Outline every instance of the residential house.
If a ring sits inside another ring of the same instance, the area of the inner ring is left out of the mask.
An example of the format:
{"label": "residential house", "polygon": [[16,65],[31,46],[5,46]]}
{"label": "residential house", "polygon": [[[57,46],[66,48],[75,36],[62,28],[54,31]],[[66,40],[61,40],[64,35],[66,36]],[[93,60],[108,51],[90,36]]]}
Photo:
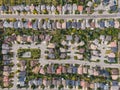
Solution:
{"label": "residential house", "polygon": [[111,76],[113,80],[117,80],[119,76],[119,70],[114,68],[111,70]]}

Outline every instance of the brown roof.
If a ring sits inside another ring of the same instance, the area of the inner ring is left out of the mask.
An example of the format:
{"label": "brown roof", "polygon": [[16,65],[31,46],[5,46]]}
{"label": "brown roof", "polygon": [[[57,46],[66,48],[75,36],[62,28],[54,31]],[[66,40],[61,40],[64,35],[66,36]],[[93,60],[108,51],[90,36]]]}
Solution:
{"label": "brown roof", "polygon": [[119,75],[119,70],[117,69],[112,69],[111,72],[112,75]]}

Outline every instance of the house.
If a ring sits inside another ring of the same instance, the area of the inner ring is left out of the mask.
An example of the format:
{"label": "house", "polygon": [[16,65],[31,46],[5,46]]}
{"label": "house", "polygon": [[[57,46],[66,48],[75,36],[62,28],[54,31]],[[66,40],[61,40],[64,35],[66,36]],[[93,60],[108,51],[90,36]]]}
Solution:
{"label": "house", "polygon": [[75,73],[73,74],[77,73],[77,68],[78,67],[74,66],[72,68],[72,73]]}
{"label": "house", "polygon": [[57,81],[57,86],[59,86],[63,83],[62,82],[61,78],[58,78]]}
{"label": "house", "polygon": [[62,28],[62,24],[58,21],[56,22],[56,26],[59,30],[60,29]]}
{"label": "house", "polygon": [[117,41],[116,40],[112,42],[109,43],[111,44],[107,45],[112,48],[113,47],[117,47]]}
{"label": "house", "polygon": [[52,84],[55,86],[57,86],[57,79],[55,78],[52,79]]}
{"label": "house", "polygon": [[99,24],[101,28],[105,28],[105,21],[100,21]]}
{"label": "house", "polygon": [[9,80],[8,76],[4,76],[3,79],[3,83],[4,87],[8,87],[9,85]]}
{"label": "house", "polygon": [[4,66],[3,68],[4,72],[8,72],[12,70],[11,69],[9,66]]}
{"label": "house", "polygon": [[36,74],[38,74],[38,73],[40,69],[40,67],[39,66],[35,66],[37,67],[33,68],[32,72]]}
{"label": "house", "polygon": [[47,11],[50,11],[51,10],[51,6],[49,5],[46,6]]}
{"label": "house", "polygon": [[42,82],[44,86],[47,86],[47,79],[45,77]]}
{"label": "house", "polygon": [[24,77],[19,77],[19,82],[18,80],[17,85],[24,86],[25,86],[25,82],[26,78]]}
{"label": "house", "polygon": [[31,60],[30,62],[30,66],[33,67],[37,65],[38,63],[38,61],[36,60]]}
{"label": "house", "polygon": [[44,69],[41,65],[39,72],[39,73],[44,75],[45,73]]}
{"label": "house", "polygon": [[66,53],[61,53],[60,56],[61,59],[65,59],[67,55]]}
{"label": "house", "polygon": [[32,22],[29,20],[27,24],[28,28],[32,28]]}
{"label": "house", "polygon": [[62,72],[62,66],[59,66],[56,71],[56,74],[61,74]]}
{"label": "house", "polygon": [[3,28],[3,23],[4,23],[1,19],[0,24],[0,28]]}
{"label": "house", "polygon": [[66,29],[66,22],[63,22],[62,25],[62,29]]}
{"label": "house", "polygon": [[83,68],[83,73],[86,74],[88,73],[88,69],[85,65]]}
{"label": "house", "polygon": [[83,60],[83,54],[77,54],[77,58],[81,60],[82,58]]}
{"label": "house", "polygon": [[38,20],[37,20],[32,24],[32,28],[36,30],[38,29]]}
{"label": "house", "polygon": [[95,69],[93,69],[93,74],[94,76],[98,76],[99,75],[99,71]]}
{"label": "house", "polygon": [[120,26],[120,24],[118,20],[115,20],[115,25],[114,26],[115,28],[119,28]]}
{"label": "house", "polygon": [[87,7],[86,10],[89,15],[91,12],[91,7]]}
{"label": "house", "polygon": [[62,6],[60,4],[58,7],[57,5],[57,9],[61,15],[62,11]]}
{"label": "house", "polygon": [[3,60],[10,60],[10,59],[9,55],[3,55]]}
{"label": "house", "polygon": [[25,86],[26,75],[26,71],[20,71],[19,75],[17,76],[19,76],[18,80],[17,85],[24,86]]}
{"label": "house", "polygon": [[72,27],[72,23],[69,21],[67,22],[66,23],[66,28],[68,29]]}
{"label": "house", "polygon": [[47,23],[47,28],[50,29],[52,28],[51,21],[49,19]]}
{"label": "house", "polygon": [[64,66],[62,66],[62,73],[66,73],[67,72],[67,68]]}
{"label": "house", "polygon": [[[15,21],[13,25],[13,26],[16,30],[18,27],[18,21]],[[12,26],[11,25],[11,27],[12,27]]]}
{"label": "house", "polygon": [[89,75],[93,75],[94,72],[92,68],[90,68],[89,70],[88,68],[88,73]]}
{"label": "house", "polygon": [[81,22],[77,22],[77,29],[80,29],[81,27]]}
{"label": "house", "polygon": [[115,12],[117,9],[117,5],[112,5],[114,6],[110,6],[110,10],[113,12]]}
{"label": "house", "polygon": [[32,43],[33,41],[33,37],[31,36],[27,36],[27,40],[25,41]]}
{"label": "house", "polygon": [[53,43],[48,43],[50,44],[46,47],[51,48],[55,48],[55,44]]}
{"label": "house", "polygon": [[90,86],[89,84],[90,88],[94,89],[95,87],[94,83],[90,83]]}
{"label": "house", "polygon": [[62,78],[62,84],[65,88],[66,86],[66,80]]}
{"label": "house", "polygon": [[103,2],[103,5],[108,5],[110,0],[103,0],[102,4]]}
{"label": "house", "polygon": [[75,4],[73,4],[72,8],[73,6],[73,11],[74,13],[77,9],[77,5]]}
{"label": "house", "polygon": [[82,55],[85,51],[85,49],[84,48],[80,48],[79,51]]}
{"label": "house", "polygon": [[8,28],[9,27],[9,23],[6,21],[4,21],[3,26],[3,27]]}
{"label": "house", "polygon": [[51,11],[54,12],[55,12],[56,8],[53,4],[51,7]]}
{"label": "house", "polygon": [[70,35],[66,35],[66,40],[68,41],[70,41],[74,38]]}
{"label": "house", "polygon": [[50,74],[52,73],[52,69],[51,65],[48,65],[47,69],[47,73]]}
{"label": "house", "polygon": [[80,65],[77,70],[78,75],[79,74],[83,74],[83,66]]}
{"label": "house", "polygon": [[77,22],[73,21],[72,24],[72,28],[77,28]]}
{"label": "house", "polygon": [[117,80],[119,76],[119,70],[114,68],[111,70],[111,76],[113,80]]}
{"label": "house", "polygon": [[83,6],[79,5],[78,8],[78,10],[81,14],[83,10]]}
{"label": "house", "polygon": [[87,81],[82,80],[80,83],[80,84],[82,87],[82,88],[86,89],[88,86],[89,85]]}
{"label": "house", "polygon": [[35,8],[36,7],[32,4],[31,3],[30,10],[32,13],[33,11]]}
{"label": "house", "polygon": [[23,28],[24,25],[22,21],[18,21],[18,28]]}
{"label": "house", "polygon": [[114,53],[111,53],[107,55],[109,56],[107,57],[111,58],[115,58],[116,57]]}
{"label": "house", "polygon": [[114,27],[115,23],[114,20],[110,20],[109,23],[111,27]]}

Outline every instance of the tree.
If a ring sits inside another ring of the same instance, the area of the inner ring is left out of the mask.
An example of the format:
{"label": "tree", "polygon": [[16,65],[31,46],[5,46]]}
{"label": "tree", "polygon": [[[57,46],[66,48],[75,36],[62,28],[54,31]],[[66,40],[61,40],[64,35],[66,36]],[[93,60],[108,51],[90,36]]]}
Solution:
{"label": "tree", "polygon": [[54,86],[53,84],[51,85],[50,86],[51,89],[55,87]]}

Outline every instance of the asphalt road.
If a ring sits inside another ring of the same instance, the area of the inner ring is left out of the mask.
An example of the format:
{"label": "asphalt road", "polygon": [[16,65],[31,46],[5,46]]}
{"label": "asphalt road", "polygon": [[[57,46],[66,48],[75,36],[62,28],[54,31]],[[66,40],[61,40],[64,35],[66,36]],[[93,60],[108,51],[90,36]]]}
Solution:
{"label": "asphalt road", "polygon": [[1,20],[2,19],[11,18],[15,18],[19,19],[23,18],[30,19],[35,18],[33,19],[37,18],[35,19],[44,18],[57,19],[82,19],[80,18],[85,19],[93,19],[91,18],[98,19],[102,18],[100,19],[105,18],[103,19],[107,18],[105,19],[109,18],[107,19],[114,18],[120,18],[120,13],[116,13],[118,14],[103,14],[99,15],[101,14],[96,15],[98,14],[94,15],[85,15],[83,14],[79,15],[81,14],[77,15],[79,14],[75,15],[71,14],[72,15],[53,15],[49,14],[51,15],[46,14],[48,15],[42,14],[36,15],[32,14],[28,15],[29,14],[25,15],[21,15],[11,14],[13,15],[9,14],[6,14],[2,15],[4,14],[0,15]]}

